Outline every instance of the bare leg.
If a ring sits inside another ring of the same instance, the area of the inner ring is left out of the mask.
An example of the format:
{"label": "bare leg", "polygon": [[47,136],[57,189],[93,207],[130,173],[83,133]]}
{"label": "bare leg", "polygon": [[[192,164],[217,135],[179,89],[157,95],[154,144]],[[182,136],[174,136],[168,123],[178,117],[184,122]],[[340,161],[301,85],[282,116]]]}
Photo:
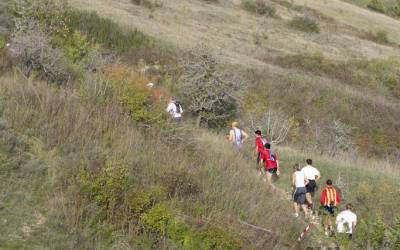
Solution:
{"label": "bare leg", "polygon": [[299,213],[299,205],[295,202],[293,203],[295,214],[296,218],[297,217]]}
{"label": "bare leg", "polygon": [[307,206],[306,204],[302,204],[301,206],[304,212],[305,216],[306,219],[308,217]]}

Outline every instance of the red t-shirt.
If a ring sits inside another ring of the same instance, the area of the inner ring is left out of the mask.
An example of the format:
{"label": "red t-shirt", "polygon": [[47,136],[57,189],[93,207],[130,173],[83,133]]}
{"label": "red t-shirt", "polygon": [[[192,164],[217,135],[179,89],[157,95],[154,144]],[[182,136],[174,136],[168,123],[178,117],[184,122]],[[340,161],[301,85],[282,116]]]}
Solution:
{"label": "red t-shirt", "polygon": [[265,164],[265,167],[267,170],[277,168],[278,165],[277,160],[278,162],[278,158],[276,154],[277,153],[274,153],[274,157],[271,157],[271,150],[269,149],[263,149],[262,154],[262,158],[260,159],[263,159]]}
{"label": "red t-shirt", "polygon": [[261,136],[257,136],[255,140],[255,143],[257,147],[258,151],[258,152],[262,152],[264,150],[264,146],[263,141]]}

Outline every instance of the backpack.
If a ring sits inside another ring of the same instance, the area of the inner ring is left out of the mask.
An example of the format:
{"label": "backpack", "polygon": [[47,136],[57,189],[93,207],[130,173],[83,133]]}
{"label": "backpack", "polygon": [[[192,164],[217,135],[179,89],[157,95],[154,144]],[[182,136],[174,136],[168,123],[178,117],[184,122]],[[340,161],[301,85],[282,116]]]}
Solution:
{"label": "backpack", "polygon": [[276,162],[276,160],[277,158],[275,153],[270,149],[270,160],[274,162]]}
{"label": "backpack", "polygon": [[175,101],[174,103],[176,108],[176,113],[178,114],[182,113],[182,110],[181,105],[179,101]]}

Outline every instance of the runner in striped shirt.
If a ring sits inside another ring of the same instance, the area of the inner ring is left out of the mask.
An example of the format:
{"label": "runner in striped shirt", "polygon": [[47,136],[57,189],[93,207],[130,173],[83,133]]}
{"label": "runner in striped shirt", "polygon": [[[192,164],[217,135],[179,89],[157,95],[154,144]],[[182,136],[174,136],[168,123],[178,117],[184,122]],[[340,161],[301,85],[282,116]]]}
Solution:
{"label": "runner in striped shirt", "polygon": [[332,180],[328,179],[326,182],[327,186],[322,192],[320,200],[323,216],[323,222],[326,236],[327,235],[328,236],[332,233],[333,229],[333,223],[334,213],[337,208],[337,206],[340,202],[341,198],[339,192],[334,188],[332,184]]}

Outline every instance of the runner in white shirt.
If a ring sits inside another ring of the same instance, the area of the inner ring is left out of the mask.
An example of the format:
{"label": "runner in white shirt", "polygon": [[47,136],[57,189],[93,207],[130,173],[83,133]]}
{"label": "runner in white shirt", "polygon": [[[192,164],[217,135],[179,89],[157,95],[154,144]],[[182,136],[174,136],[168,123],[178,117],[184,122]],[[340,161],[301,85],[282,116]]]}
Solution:
{"label": "runner in white shirt", "polygon": [[318,181],[321,177],[320,172],[316,168],[312,166],[312,159],[307,159],[306,161],[307,165],[306,166],[302,168],[301,172],[305,175],[308,181],[308,183],[306,186],[307,191],[306,195],[306,199],[308,204],[308,208],[312,210],[314,213],[313,199],[314,193],[317,186],[316,181]]}
{"label": "runner in white shirt", "polygon": [[348,234],[348,235],[351,240],[352,236],[352,235],[357,223],[357,216],[354,212],[350,211],[352,210],[352,205],[350,204],[346,204],[346,210],[343,211],[338,214],[336,218],[337,232],[340,233],[344,233]]}
{"label": "runner in white shirt", "polygon": [[300,166],[296,163],[293,167],[295,171],[292,175],[292,181],[293,199],[293,203],[295,212],[294,216],[297,217],[299,216],[299,207],[301,207],[305,214],[306,219],[308,216],[306,205],[306,187],[305,187],[308,182],[308,181],[305,176],[300,170]]}
{"label": "runner in white shirt", "polygon": [[182,116],[183,110],[179,102],[173,97],[170,100],[170,101],[166,110],[167,112],[171,114],[171,115],[177,123],[180,123],[182,119]]}

